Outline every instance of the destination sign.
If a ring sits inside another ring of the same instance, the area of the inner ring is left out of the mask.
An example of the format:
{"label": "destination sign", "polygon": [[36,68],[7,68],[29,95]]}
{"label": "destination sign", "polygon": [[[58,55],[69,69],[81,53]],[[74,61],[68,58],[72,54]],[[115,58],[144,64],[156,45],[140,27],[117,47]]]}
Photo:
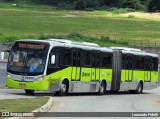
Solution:
{"label": "destination sign", "polygon": [[29,44],[19,43],[18,47],[20,48],[33,49],[37,49],[38,50],[46,48],[45,47],[45,45],[43,44]]}

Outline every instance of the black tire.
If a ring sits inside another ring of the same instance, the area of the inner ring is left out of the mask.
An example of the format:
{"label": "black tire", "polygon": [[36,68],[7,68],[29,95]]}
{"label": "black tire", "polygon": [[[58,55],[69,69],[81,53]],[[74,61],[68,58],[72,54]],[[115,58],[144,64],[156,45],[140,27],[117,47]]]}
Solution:
{"label": "black tire", "polygon": [[103,80],[100,84],[99,90],[98,94],[100,95],[104,95],[106,91],[106,85],[104,81]]}
{"label": "black tire", "polygon": [[132,93],[137,94],[142,94],[143,92],[143,83],[141,82],[140,81],[136,90],[128,90]]}
{"label": "black tire", "polygon": [[34,94],[34,90],[28,90],[26,89],[25,91],[27,95],[33,95]]}
{"label": "black tire", "polygon": [[139,82],[136,92],[138,94],[142,94],[143,92],[143,86],[142,82]]}
{"label": "black tire", "polygon": [[55,93],[55,95],[60,96],[66,96],[66,95],[68,92],[68,86],[66,82],[64,81],[63,81],[60,86],[60,90]]}

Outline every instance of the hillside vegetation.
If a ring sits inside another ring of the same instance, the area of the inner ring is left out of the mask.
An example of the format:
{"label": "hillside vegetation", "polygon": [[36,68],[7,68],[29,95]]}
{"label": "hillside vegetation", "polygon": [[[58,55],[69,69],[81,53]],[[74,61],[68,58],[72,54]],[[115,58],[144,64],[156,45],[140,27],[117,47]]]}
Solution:
{"label": "hillside vegetation", "polygon": [[112,10],[116,8],[127,8],[129,10],[140,10],[152,12],[156,12],[160,11],[160,0],[0,0],[0,1],[9,2],[13,2],[18,4],[18,6],[22,6],[20,5],[27,3],[41,4],[45,5],[44,4],[52,6],[56,6],[59,9],[64,9],[85,10],[89,11],[94,10]]}
{"label": "hillside vegetation", "polygon": [[[127,45],[128,40],[141,40],[160,41],[160,23],[159,14],[152,14],[139,12],[123,13],[115,11],[114,12],[104,11],[81,11],[61,10],[57,10],[54,6],[26,4],[20,7],[14,6],[10,3],[0,2],[0,42],[10,42],[14,41],[18,39],[30,39],[34,38],[38,39],[51,38],[62,38],[69,39],[86,41],[95,42],[103,46],[116,44],[121,45]],[[137,14],[145,14],[144,16]]]}

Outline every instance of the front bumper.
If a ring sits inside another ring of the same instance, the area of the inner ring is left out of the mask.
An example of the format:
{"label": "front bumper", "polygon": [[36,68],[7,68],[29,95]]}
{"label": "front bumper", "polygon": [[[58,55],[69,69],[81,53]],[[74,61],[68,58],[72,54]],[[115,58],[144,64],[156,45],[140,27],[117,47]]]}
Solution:
{"label": "front bumper", "polygon": [[49,81],[45,80],[47,79],[40,80],[42,81],[28,82],[22,82],[14,80],[10,79],[12,78],[7,77],[6,80],[6,87],[8,88],[21,89],[36,90],[42,90],[43,91],[48,89],[49,87]]}

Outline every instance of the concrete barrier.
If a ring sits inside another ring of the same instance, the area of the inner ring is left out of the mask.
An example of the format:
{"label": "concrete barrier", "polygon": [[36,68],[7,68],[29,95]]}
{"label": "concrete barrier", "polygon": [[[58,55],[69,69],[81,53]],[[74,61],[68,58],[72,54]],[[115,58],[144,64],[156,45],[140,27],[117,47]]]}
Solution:
{"label": "concrete barrier", "polygon": [[4,52],[0,52],[0,61],[3,61],[4,59]]}

